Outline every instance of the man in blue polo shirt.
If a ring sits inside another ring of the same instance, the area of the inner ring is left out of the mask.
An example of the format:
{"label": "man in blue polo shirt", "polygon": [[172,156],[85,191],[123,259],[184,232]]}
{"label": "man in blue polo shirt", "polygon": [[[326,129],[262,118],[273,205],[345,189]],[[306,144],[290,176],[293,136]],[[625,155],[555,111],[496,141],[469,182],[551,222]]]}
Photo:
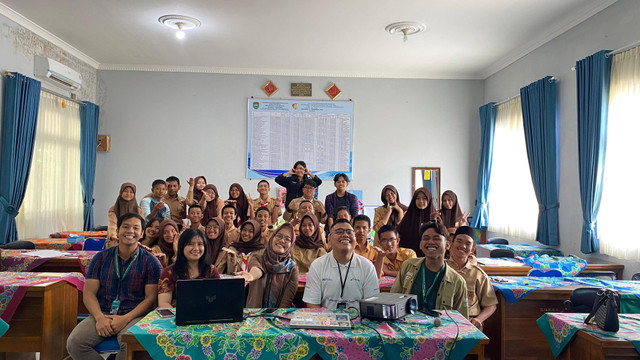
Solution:
{"label": "man in blue polo shirt", "polygon": [[117,335],[121,348],[116,359],[125,359],[126,355],[124,344],[120,341],[121,333],[133,325],[157,305],[157,290],[159,278],[162,268],[158,260],[149,252],[138,246],[138,241],[142,238],[145,221],[138,213],[128,213],[118,218],[118,246],[102,251],[94,256],[87,271],[83,294],[83,301],[91,315],[76,326],[67,340],[67,350],[74,360],[102,360],[101,356],[92,348],[109,336]]}

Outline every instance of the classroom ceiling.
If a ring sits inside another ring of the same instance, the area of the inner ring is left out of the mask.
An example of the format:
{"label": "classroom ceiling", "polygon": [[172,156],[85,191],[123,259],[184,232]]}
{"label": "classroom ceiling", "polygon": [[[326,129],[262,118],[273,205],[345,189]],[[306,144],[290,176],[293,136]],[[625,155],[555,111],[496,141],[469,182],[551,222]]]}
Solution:
{"label": "classroom ceiling", "polygon": [[[137,0],[133,1],[119,0],[0,0],[5,6],[3,12],[14,12],[12,19],[24,17],[85,55],[89,62],[101,69],[191,71],[243,74],[468,79],[483,79],[608,6],[617,0],[336,0],[314,1],[288,0],[260,1],[238,0]],[[160,24],[157,18],[168,13],[195,17],[202,22],[202,27],[186,32],[186,39],[178,40],[174,31]],[[409,19],[426,24],[426,31],[402,41],[402,36],[391,35],[384,30],[388,24]]]}

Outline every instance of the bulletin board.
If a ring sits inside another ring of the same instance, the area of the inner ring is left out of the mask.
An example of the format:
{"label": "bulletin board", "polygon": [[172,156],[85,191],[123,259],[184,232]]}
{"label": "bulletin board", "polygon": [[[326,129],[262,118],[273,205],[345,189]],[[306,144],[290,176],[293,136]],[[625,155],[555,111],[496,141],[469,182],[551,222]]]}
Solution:
{"label": "bulletin board", "polygon": [[308,101],[255,99],[249,98],[248,103],[248,129],[247,178],[273,178],[291,169],[296,161],[302,160],[313,173],[323,179],[328,179],[339,173],[346,173],[351,179],[352,175],[353,143],[353,101]]}

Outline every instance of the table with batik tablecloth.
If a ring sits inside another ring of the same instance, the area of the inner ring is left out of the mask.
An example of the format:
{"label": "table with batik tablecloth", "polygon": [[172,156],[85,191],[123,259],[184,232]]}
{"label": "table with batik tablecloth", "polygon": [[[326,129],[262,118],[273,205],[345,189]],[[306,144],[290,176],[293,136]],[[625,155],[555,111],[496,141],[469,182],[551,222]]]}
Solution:
{"label": "table with batik tablecloth", "polygon": [[524,258],[528,256],[533,253],[540,255],[546,254],[552,256],[563,256],[562,252],[557,249],[549,247],[537,245],[521,244],[514,245],[498,244],[483,244],[477,246],[478,257],[489,257],[489,254],[492,250],[503,249],[511,250],[516,257],[520,257]]}
{"label": "table with batik tablecloth", "polygon": [[0,271],[10,271],[14,272],[35,271],[60,272],[73,272],[80,271],[85,275],[91,260],[98,251],[76,251],[70,250],[61,252],[60,256],[56,257],[46,257],[44,258],[28,255],[36,250],[9,250],[3,249],[0,253]]}
{"label": "table with batik tablecloth", "polygon": [[620,328],[618,332],[609,332],[602,330],[595,325],[591,324],[584,324],[584,320],[587,314],[583,313],[546,313],[537,320],[537,323],[547,340],[554,356],[558,356],[576,333],[580,330],[602,335],[630,341],[634,346],[640,353],[640,314],[619,314]]}
{"label": "table with batik tablecloth", "polygon": [[539,254],[533,253],[522,259],[524,264],[533,268],[534,269],[548,270],[553,269],[559,270],[563,276],[574,277],[581,273],[587,266],[587,261],[574,255],[566,256],[555,256],[544,254]]}
{"label": "table with batik tablecloth", "polygon": [[26,241],[33,243],[36,249],[62,250],[82,250],[83,242],[69,243],[66,238],[62,239],[47,238],[41,239],[37,239],[26,239]]}
{"label": "table with batik tablecloth", "polygon": [[315,353],[323,359],[407,359],[411,358],[430,359],[461,359],[481,341],[487,342],[486,336],[456,311],[448,311],[453,321],[446,315],[442,314],[442,325],[434,329],[432,317],[419,314],[409,315],[397,321],[378,321],[356,318],[352,321],[352,330],[310,330],[292,329],[288,327],[288,319],[293,311],[328,311],[321,309],[281,309],[278,314],[283,318],[264,318],[256,315],[262,310],[245,309],[246,320],[242,322],[184,326],[176,326],[174,318],[162,319],[153,311],[130,329],[135,338],[154,359],[223,359],[227,360],[246,359],[310,359]]}

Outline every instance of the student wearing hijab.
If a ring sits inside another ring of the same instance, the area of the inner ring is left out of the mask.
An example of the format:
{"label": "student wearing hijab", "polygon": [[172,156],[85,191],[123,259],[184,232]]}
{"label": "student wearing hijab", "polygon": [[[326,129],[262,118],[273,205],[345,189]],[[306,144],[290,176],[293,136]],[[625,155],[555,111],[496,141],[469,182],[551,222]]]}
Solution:
{"label": "student wearing hijab", "polygon": [[165,220],[160,224],[158,244],[151,248],[153,254],[159,254],[158,258],[163,266],[164,267],[173,263],[175,254],[174,243],[178,241],[179,231],[177,224],[172,220]]}
{"label": "student wearing hijab", "polygon": [[292,253],[292,258],[298,266],[299,273],[307,273],[312,262],[317,258],[326,254],[325,244],[322,238],[322,233],[316,216],[312,213],[303,214],[299,227],[299,236],[296,237],[296,241]]}
{"label": "student wearing hijab", "polygon": [[322,184],[322,180],[317,176],[312,174],[310,170],[307,167],[305,161],[297,161],[292,168],[287,172],[282,174],[275,178],[276,183],[286,188],[285,211],[290,211],[289,206],[290,202],[294,199],[303,196],[302,188],[305,180],[310,179],[315,182],[316,186],[320,186]]}
{"label": "student wearing hijab", "polygon": [[298,269],[295,262],[291,259],[292,249],[296,240],[291,224],[285,223],[277,229],[270,239],[265,249],[256,251],[249,257],[248,271],[235,272],[250,283],[246,304],[246,308],[293,308],[293,299],[297,291],[298,281]]}
{"label": "student wearing hijab", "polygon": [[186,229],[179,238],[175,262],[163,270],[160,276],[160,280],[158,286],[158,307],[163,308],[168,308],[175,307],[176,299],[176,285],[178,280],[187,279],[221,278],[215,266],[211,264],[207,253],[208,247],[208,243],[204,238],[204,233],[197,229]]}
{"label": "student wearing hijab", "polygon": [[209,220],[205,227],[205,239],[207,243],[207,251],[210,263],[215,265],[218,267],[220,261],[226,261],[226,253],[221,249],[224,245],[225,227],[222,219],[216,217]]}
{"label": "student wearing hijab", "polygon": [[460,207],[458,201],[457,196],[452,190],[448,190],[443,193],[442,198],[442,209],[438,213],[439,216],[444,225],[448,228],[449,231],[453,233],[457,227],[466,225],[466,217],[470,215],[463,213]]}
{"label": "student wearing hijab", "polygon": [[247,220],[253,218],[253,202],[245,193],[241,185],[237,183],[233,183],[229,189],[229,198],[224,202],[228,205],[232,205],[236,207],[237,212],[238,216],[234,222],[236,226],[239,226]]}
{"label": "student wearing hijab", "polygon": [[207,223],[210,218],[217,217],[222,217],[222,209],[225,204],[220,198],[216,187],[212,184],[207,184],[203,189],[203,195],[199,204],[203,210],[203,217],[202,222]]}
{"label": "student wearing hijab", "polygon": [[108,211],[108,224],[107,239],[105,247],[108,248],[118,245],[117,226],[117,219],[121,216],[128,213],[137,213],[144,217],[144,212],[138,205],[135,195],[136,193],[136,186],[131,183],[123,183],[121,186],[118,197],[114,205]]}
{"label": "student wearing hijab", "polygon": [[373,230],[377,232],[383,225],[390,225],[397,228],[403,218],[408,207],[400,202],[397,189],[392,185],[388,184],[382,189],[381,200],[384,205],[376,208],[373,223]]}
{"label": "student wearing hijab", "polygon": [[151,248],[157,244],[158,242],[160,231],[160,223],[161,223],[159,219],[153,219],[147,223],[145,229],[143,239],[139,242],[143,245]]}
{"label": "student wearing hijab", "polygon": [[432,216],[436,217],[438,213],[434,213],[434,208],[432,202],[432,197],[430,191],[423,187],[415,191],[407,210],[398,228],[398,233],[400,237],[400,246],[414,250],[418,254],[422,254],[420,247],[420,243],[421,237],[420,228],[422,224],[430,221]]}
{"label": "student wearing hijab", "polygon": [[248,260],[250,255],[255,251],[264,249],[264,244],[262,243],[260,227],[259,223],[254,220],[248,220],[240,226],[240,238],[238,241],[234,242],[228,247],[224,247],[221,249],[227,253],[226,258],[227,258],[226,265],[218,270],[227,274],[233,274],[240,271],[247,271],[248,267]]}
{"label": "student wearing hijab", "polygon": [[186,199],[186,204],[190,206],[196,204],[200,204],[202,198],[204,194],[204,188],[207,184],[207,179],[203,176],[198,176],[195,179],[191,177],[188,181],[189,187]]}

